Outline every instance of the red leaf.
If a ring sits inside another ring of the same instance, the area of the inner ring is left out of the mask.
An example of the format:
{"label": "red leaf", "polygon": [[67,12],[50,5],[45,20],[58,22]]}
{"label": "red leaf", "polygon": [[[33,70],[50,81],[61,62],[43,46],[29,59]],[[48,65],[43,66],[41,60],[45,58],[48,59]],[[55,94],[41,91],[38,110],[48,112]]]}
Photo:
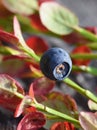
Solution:
{"label": "red leaf", "polygon": [[33,100],[30,96],[25,96],[18,106],[17,107],[15,112],[14,117],[19,117],[21,114],[27,112],[25,113],[30,112],[35,112],[36,111],[35,107],[31,107],[30,105]]}
{"label": "red leaf", "polygon": [[54,123],[50,129],[51,130],[75,130],[74,125],[68,122],[57,122],[55,123]]}
{"label": "red leaf", "polygon": [[92,32],[92,33],[97,35],[97,27],[93,26],[89,27],[85,27],[85,29],[91,32]]}
{"label": "red leaf", "polygon": [[[75,48],[72,52],[72,54],[83,53],[91,53],[91,52],[90,48],[84,45],[83,46],[79,46]],[[83,59],[74,59],[73,57],[72,61],[74,65],[79,65],[77,66],[82,65],[86,65],[87,66],[90,62],[92,60],[88,59],[87,60]]]}
{"label": "red leaf", "polygon": [[41,38],[37,36],[31,36],[33,37],[29,37],[26,41],[27,45],[32,49],[34,50],[36,54],[40,54],[39,55],[43,53],[47,50],[48,50],[49,47],[46,41]]}
{"label": "red leaf", "polygon": [[44,115],[40,112],[32,112],[34,113],[30,113],[24,116],[24,117],[20,122],[17,128],[17,130],[29,130],[27,129],[32,130],[39,130],[39,128],[44,127],[42,126],[46,123],[46,119]]}
{"label": "red leaf", "polygon": [[34,94],[33,87],[32,84],[29,89],[29,95],[33,98],[34,98]]}
{"label": "red leaf", "polygon": [[24,95],[24,91],[20,84],[14,79],[9,76],[10,75],[4,74],[0,74],[0,105],[6,108],[14,111],[17,105],[20,103],[21,99],[16,96],[15,93],[17,93],[17,92],[23,95]]}
{"label": "red leaf", "polygon": [[[54,88],[55,84],[55,82],[46,78],[47,77],[42,77],[37,79],[30,85],[30,89],[33,88],[34,93],[35,97],[39,103],[40,102],[44,101],[48,98],[46,98],[46,94],[47,94]],[[31,91],[29,89],[29,95],[31,95]]]}
{"label": "red leaf", "polygon": [[39,78],[32,83],[30,87],[32,86],[34,91],[35,96],[39,96],[37,95],[41,96],[39,95],[45,95],[49,93],[53,88],[55,84],[55,82],[44,77],[40,78]]}
{"label": "red leaf", "polygon": [[48,32],[47,28],[43,25],[40,19],[40,17],[38,13],[36,14],[30,15],[29,18],[30,18],[32,27],[36,29],[37,30],[45,32]]}
{"label": "red leaf", "polygon": [[10,33],[6,32],[2,30],[0,30],[0,40],[2,40],[9,43],[14,44],[12,45],[18,44],[19,41],[17,37],[14,35]]}
{"label": "red leaf", "polygon": [[[0,106],[2,106],[2,107],[14,112],[17,106],[17,105],[21,100],[14,98],[12,98],[12,101],[10,101],[6,99],[2,99],[4,98],[1,99],[0,100]],[[0,97],[1,98],[1,96]]]}

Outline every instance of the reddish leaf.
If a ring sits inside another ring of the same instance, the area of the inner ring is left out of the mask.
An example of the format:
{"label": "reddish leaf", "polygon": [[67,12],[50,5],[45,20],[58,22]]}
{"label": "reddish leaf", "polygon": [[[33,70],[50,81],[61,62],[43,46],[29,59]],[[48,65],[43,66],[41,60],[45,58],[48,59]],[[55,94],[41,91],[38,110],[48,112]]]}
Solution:
{"label": "reddish leaf", "polygon": [[9,60],[11,59],[15,59],[18,60],[16,59],[23,60],[28,58],[28,56],[21,53],[21,55],[11,55],[5,56],[3,57],[3,61]]}
{"label": "reddish leaf", "polygon": [[26,66],[28,67],[32,66],[37,69],[40,70],[40,66],[39,63],[38,63],[31,59],[31,61],[26,62]]}
{"label": "reddish leaf", "polygon": [[85,27],[85,29],[91,32],[92,32],[92,33],[97,35],[97,27],[93,26],[89,27]]}
{"label": "reddish leaf", "polygon": [[29,89],[29,95],[33,98],[34,98],[34,94],[33,87],[32,84]]}
{"label": "reddish leaf", "polygon": [[[79,46],[75,48],[74,49],[72,52],[72,54],[83,53],[91,53],[91,52],[90,48],[84,45],[83,46]],[[90,59],[84,60],[86,59],[74,59],[73,57],[72,61],[74,65],[79,65],[77,66],[82,65],[86,65],[87,66],[89,64],[91,60]]]}
{"label": "reddish leaf", "polygon": [[[33,99],[29,96],[25,96],[18,106],[17,107],[15,112],[14,117],[19,117],[22,113],[29,112],[35,112],[36,111],[35,107],[31,107],[30,104],[32,103]],[[33,98],[34,98],[34,97],[33,96]]]}
{"label": "reddish leaf", "polygon": [[9,43],[14,44],[12,45],[18,44],[19,41],[17,37],[14,35],[10,33],[6,32],[2,30],[0,30],[0,40],[2,40]]}
{"label": "reddish leaf", "polygon": [[40,31],[47,32],[48,32],[47,28],[41,23],[40,17],[38,13],[36,14],[37,13],[34,14],[29,16],[29,19],[30,17],[32,27]]}
{"label": "reddish leaf", "polygon": [[21,57],[17,56],[3,56],[5,57],[1,57],[3,58],[1,62],[0,63],[0,73],[5,73],[10,75],[11,76],[20,76],[21,74],[22,73],[23,73],[25,65],[24,67],[24,61],[20,59],[23,59],[22,55]]}
{"label": "reddish leaf", "polygon": [[[6,74],[0,74],[0,84],[2,84],[0,85],[1,86],[1,89],[5,88],[5,92],[7,88],[9,90],[10,88],[11,92],[17,91],[16,92],[18,92],[24,95],[24,91],[21,85],[16,80],[11,77],[9,75]],[[1,85],[2,85],[2,86]],[[14,93],[13,93],[14,94]]]}
{"label": "reddish leaf", "polygon": [[35,77],[36,75],[36,79],[37,78],[43,77],[43,74],[40,69],[36,68],[35,67],[31,65],[30,67],[31,71],[31,74],[32,72]]}
{"label": "reddish leaf", "polygon": [[17,129],[18,130],[29,130],[27,129],[32,130],[39,130],[39,128],[43,127],[44,124],[45,126],[46,120],[46,119],[44,115],[40,112],[32,112],[34,113],[30,113],[24,116],[24,118],[20,121],[18,126]]}
{"label": "reddish leaf", "polygon": [[74,125],[68,122],[58,122],[54,123],[51,127],[50,130],[75,130]]}
{"label": "reddish leaf", "polygon": [[30,107],[25,108],[24,114],[31,113],[32,112],[36,112],[36,108],[32,106],[28,106]]}
{"label": "reddish leaf", "polygon": [[[44,95],[40,94],[39,95],[37,94],[36,93],[35,97],[39,103],[40,102],[45,101],[47,99]],[[31,85],[29,89],[29,94],[32,98],[34,96],[33,93],[33,85]]]}
{"label": "reddish leaf", "polygon": [[39,96],[37,95],[41,96],[39,95],[45,95],[49,93],[53,88],[55,84],[55,82],[44,77],[40,78],[39,78],[32,83],[30,87],[33,87],[34,92],[35,96]]}
{"label": "reddish leaf", "polygon": [[27,45],[32,49],[34,50],[36,54],[40,54],[39,55],[43,53],[47,50],[48,50],[49,47],[46,41],[41,38],[37,36],[31,36],[33,37],[29,37],[26,41]]}
{"label": "reddish leaf", "polygon": [[17,36],[19,40],[19,44],[18,45],[19,49],[22,49],[25,53],[26,51],[27,55],[31,55],[30,56],[34,54],[35,55],[38,57],[36,58],[39,58],[32,49],[27,45],[22,35],[22,34],[19,22],[17,18],[18,17],[14,17],[13,24],[14,28],[14,32],[15,36]]}
{"label": "reddish leaf", "polygon": [[[48,99],[43,102],[41,102],[45,105],[58,111],[66,114],[74,118],[77,118],[77,113],[76,115],[77,110],[77,106],[73,98],[72,98],[68,95],[63,95],[62,93],[58,92],[50,92],[52,93],[48,94],[47,98]],[[50,120],[49,121],[50,123]]]}
{"label": "reddish leaf", "polygon": [[97,114],[89,112],[81,112],[79,116],[79,120],[81,125],[84,130],[97,130]]}
{"label": "reddish leaf", "polygon": [[[42,77],[43,77],[43,75],[40,69],[38,69],[31,65],[29,65],[31,70],[30,72],[29,70],[27,71],[25,73],[25,71],[20,75],[25,78],[25,77],[28,78],[26,77],[31,78],[37,78],[35,79]],[[25,69],[27,70],[27,68]]]}
{"label": "reddish leaf", "polygon": [[65,105],[68,110],[71,111],[77,111],[77,105],[74,99],[69,95],[65,95],[59,92],[52,92],[48,95],[48,99],[53,101],[56,100],[62,101]]}
{"label": "reddish leaf", "polygon": [[15,16],[13,20],[14,34],[17,38],[18,37],[19,40],[18,45],[18,46],[27,47],[27,46],[22,35],[22,34],[19,22],[16,16]]}
{"label": "reddish leaf", "polygon": [[16,96],[16,93],[21,93],[19,94],[24,95],[24,91],[20,84],[14,79],[9,76],[10,75],[4,74],[0,74],[0,105],[11,110],[15,110],[16,106],[20,103],[21,99]]}

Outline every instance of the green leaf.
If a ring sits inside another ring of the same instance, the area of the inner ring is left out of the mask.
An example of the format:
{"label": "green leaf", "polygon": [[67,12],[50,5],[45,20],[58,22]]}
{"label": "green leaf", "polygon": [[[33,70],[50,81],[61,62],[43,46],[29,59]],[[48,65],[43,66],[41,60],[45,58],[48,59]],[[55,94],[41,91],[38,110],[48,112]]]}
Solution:
{"label": "green leaf", "polygon": [[12,12],[15,13],[28,15],[33,14],[38,8],[38,4],[36,0],[3,0],[3,3],[6,8]]}
{"label": "green leaf", "polygon": [[47,28],[51,31],[57,34],[62,35],[68,34],[72,32],[73,31],[73,27],[78,25],[78,18],[71,12],[66,8],[62,6],[55,2],[44,2],[40,7],[39,14],[40,12],[40,17],[43,24]]}

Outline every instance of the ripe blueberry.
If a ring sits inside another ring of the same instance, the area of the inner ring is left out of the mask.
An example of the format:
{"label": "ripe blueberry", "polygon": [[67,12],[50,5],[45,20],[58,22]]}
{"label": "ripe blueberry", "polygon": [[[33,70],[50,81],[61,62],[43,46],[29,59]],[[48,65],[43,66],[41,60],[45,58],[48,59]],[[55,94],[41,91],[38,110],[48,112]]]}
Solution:
{"label": "ripe blueberry", "polygon": [[56,47],[52,48],[46,51],[41,58],[40,63],[40,67],[44,75],[49,78],[53,80],[62,80],[68,76],[70,72],[72,67],[72,63],[70,57],[66,51],[60,48]]}

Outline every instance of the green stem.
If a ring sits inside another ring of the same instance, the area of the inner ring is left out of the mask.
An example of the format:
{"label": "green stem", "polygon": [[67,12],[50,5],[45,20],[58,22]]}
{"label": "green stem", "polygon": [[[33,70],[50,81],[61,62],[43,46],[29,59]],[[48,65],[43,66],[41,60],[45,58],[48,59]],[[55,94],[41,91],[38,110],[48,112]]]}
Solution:
{"label": "green stem", "polygon": [[34,58],[35,61],[39,62],[40,61],[40,57],[37,55],[36,55],[34,51],[28,47],[24,48],[26,47],[22,48],[27,54],[33,58]]}
{"label": "green stem", "polygon": [[68,86],[72,88],[81,94],[85,96],[96,103],[97,103],[97,98],[93,93],[88,90],[83,89],[80,85],[77,84],[73,81],[68,78],[67,78],[63,80],[67,85],[70,85]]}
{"label": "green stem", "polygon": [[74,27],[74,30],[78,31],[78,32],[86,38],[92,41],[97,42],[97,36],[94,34],[90,32],[83,28],[76,26],[78,27]]}
{"label": "green stem", "polygon": [[14,93],[18,98],[23,99],[24,97],[24,95],[20,93],[16,92]]}
{"label": "green stem", "polygon": [[72,70],[76,71],[80,71],[87,72],[96,76],[97,76],[97,68],[88,66],[80,65],[82,66],[77,66],[73,65],[72,68]]}
{"label": "green stem", "polygon": [[[97,42],[88,42],[87,44],[86,42],[86,46],[87,46],[92,50],[97,50]],[[82,46],[84,44],[80,43],[75,43],[76,46],[79,47],[77,46]]]}
{"label": "green stem", "polygon": [[[52,115],[56,116],[56,117],[59,117],[60,119],[64,119],[64,120],[68,121],[74,124],[74,125],[78,127],[80,126],[80,124],[79,121],[65,114],[43,105],[44,104],[36,103],[34,105],[36,108],[39,109],[39,110],[44,111]],[[33,105],[33,104],[32,105]]]}
{"label": "green stem", "polygon": [[97,59],[97,53],[79,53],[75,54],[71,54],[71,56],[70,54],[71,58],[78,59]]}
{"label": "green stem", "polygon": [[[71,117],[70,116],[55,110],[44,105],[39,103],[34,99],[33,98],[33,102],[29,105],[33,106],[39,110],[43,112],[46,112],[54,116],[56,116],[56,118],[58,118],[63,119],[72,123],[77,127],[80,127],[80,125],[79,121]],[[25,98],[23,97],[25,96],[17,92],[15,92],[15,95],[21,99]]]}
{"label": "green stem", "polygon": [[97,43],[95,42],[91,43],[87,43],[86,45],[90,48],[94,50],[97,50]]}

